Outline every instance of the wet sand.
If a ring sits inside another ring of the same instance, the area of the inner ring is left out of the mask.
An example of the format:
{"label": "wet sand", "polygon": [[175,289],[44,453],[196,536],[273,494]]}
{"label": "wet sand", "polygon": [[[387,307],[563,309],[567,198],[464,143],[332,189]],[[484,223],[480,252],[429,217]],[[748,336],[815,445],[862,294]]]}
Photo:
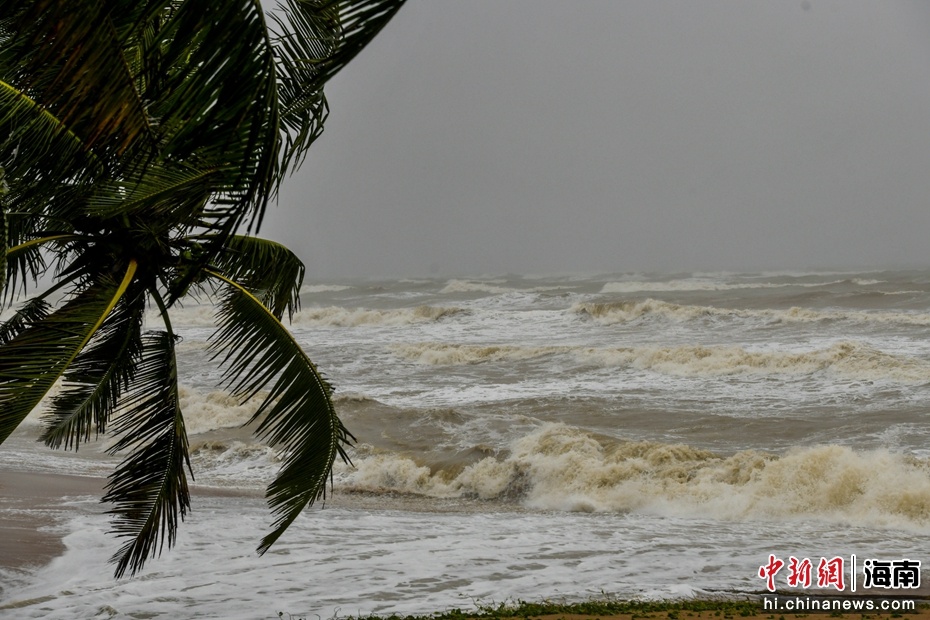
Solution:
{"label": "wet sand", "polygon": [[[53,530],[59,519],[66,519],[71,510],[63,504],[71,498],[90,496],[98,501],[103,495],[106,479],[82,476],[0,470],[0,567],[18,569],[44,565],[62,553],[65,548],[60,535]],[[191,493],[195,496],[253,496],[261,493],[237,489],[226,489],[192,486]],[[101,511],[107,509],[101,504]]]}
{"label": "wet sand", "polygon": [[89,496],[102,497],[105,480],[91,477],[0,470],[0,566],[10,568],[21,568],[44,565],[65,550],[60,535],[52,531],[59,517],[64,518],[67,508],[62,504],[69,497]]}

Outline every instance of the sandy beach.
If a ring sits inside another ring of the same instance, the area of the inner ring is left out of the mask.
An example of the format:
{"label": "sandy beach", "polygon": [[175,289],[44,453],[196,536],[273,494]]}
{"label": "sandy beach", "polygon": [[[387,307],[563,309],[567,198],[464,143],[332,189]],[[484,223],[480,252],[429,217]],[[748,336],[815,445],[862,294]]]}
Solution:
{"label": "sandy beach", "polygon": [[[104,494],[105,479],[85,476],[0,470],[0,541],[0,567],[16,569],[44,565],[65,550],[61,538],[54,530],[58,518],[63,518],[66,511],[63,504],[72,498],[90,496],[99,500]],[[225,489],[192,485],[192,493],[198,496],[243,496],[256,494],[238,489]]]}
{"label": "sandy beach", "polygon": [[0,566],[11,568],[21,568],[45,564],[65,550],[60,538],[53,530],[59,514],[64,512],[62,504],[70,497],[91,495],[101,497],[105,480],[90,477],[41,473],[28,473],[5,470],[0,472],[0,493],[3,509],[0,513]]}

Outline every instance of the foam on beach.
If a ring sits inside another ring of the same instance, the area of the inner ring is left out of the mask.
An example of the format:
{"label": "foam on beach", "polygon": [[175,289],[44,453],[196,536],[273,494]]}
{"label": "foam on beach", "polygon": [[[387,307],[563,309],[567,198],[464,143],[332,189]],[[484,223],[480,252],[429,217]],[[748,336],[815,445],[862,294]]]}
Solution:
{"label": "foam on beach", "polygon": [[398,492],[441,498],[466,497],[515,503],[538,510],[640,513],[725,520],[782,520],[806,519],[859,526],[900,528],[930,533],[930,461],[882,450],[857,451],[845,446],[827,445],[794,449],[780,455],[753,450],[724,455],[679,444],[614,440],[560,424],[547,424],[514,442],[506,454],[487,457],[461,468],[435,469],[412,458],[392,453],[373,454],[357,459],[355,470],[343,466],[337,479],[339,488],[379,493]]}

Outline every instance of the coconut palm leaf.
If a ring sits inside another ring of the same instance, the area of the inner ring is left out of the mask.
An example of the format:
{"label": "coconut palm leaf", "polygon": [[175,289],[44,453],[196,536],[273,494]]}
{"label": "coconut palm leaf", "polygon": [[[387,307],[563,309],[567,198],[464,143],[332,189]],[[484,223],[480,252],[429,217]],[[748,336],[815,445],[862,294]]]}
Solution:
{"label": "coconut palm leaf", "polygon": [[139,177],[118,179],[101,185],[96,193],[88,200],[87,211],[94,216],[111,217],[122,214],[142,214],[169,221],[176,225],[178,221],[193,225],[191,216],[201,210],[205,202],[217,188],[216,182],[219,175],[218,170],[196,168],[183,164],[178,165],[151,163]]}
{"label": "coconut palm leaf", "polygon": [[7,209],[3,201],[4,196],[7,192],[7,186],[4,179],[5,171],[0,166],[0,291],[5,289],[7,277],[7,267],[8,261],[7,257],[8,239],[8,224]]}
{"label": "coconut palm leaf", "polygon": [[218,330],[211,338],[212,348],[225,367],[225,383],[245,401],[267,387],[269,392],[249,423],[264,415],[264,419],[257,427],[256,434],[281,450],[284,460],[283,466],[265,493],[275,519],[273,531],[264,537],[257,550],[263,554],[281,535],[304,508],[325,495],[327,480],[337,453],[347,459],[343,446],[352,438],[337,416],[331,398],[332,388],[280,321],[245,288],[218,274],[212,274],[229,286],[217,312]]}
{"label": "coconut palm leaf", "polygon": [[0,349],[0,444],[4,441],[45,395],[84,347],[103,322],[127,288],[135,272],[136,264],[132,262],[126,269],[122,282],[118,283],[109,278],[102,280],[76,295],[60,309],[36,322],[32,322]]}
{"label": "coconut palm leaf", "polygon": [[121,395],[133,382],[136,367],[142,348],[142,321],[145,308],[145,298],[142,292],[129,290],[116,306],[90,343],[75,359],[63,376],[63,389],[50,403],[49,412],[43,419],[46,427],[40,439],[53,448],[78,449],[81,441],[89,441],[93,430],[98,435],[105,433],[107,424],[119,401]]}
{"label": "coconut palm leaf", "polygon": [[[102,163],[88,145],[65,121],[54,114],[47,106],[33,98],[23,89],[0,79],[0,158],[10,180],[25,179],[31,181],[30,186],[38,187],[39,179],[30,179],[24,173],[38,161],[44,161],[43,182],[53,185],[66,179],[79,180],[103,173]],[[52,154],[56,155],[54,159],[45,159]],[[11,189],[16,190],[15,185],[11,183]]]}
{"label": "coconut palm leaf", "polygon": [[[273,54],[261,5],[257,2],[215,2],[211,0],[189,0],[173,4],[156,34],[165,43],[159,48],[157,73],[161,78],[147,83],[144,96],[153,102],[149,112],[163,120],[160,130],[163,137],[160,150],[161,158],[197,162],[199,167],[231,168],[235,176],[226,178],[217,191],[237,205],[231,212],[238,226],[247,217],[260,220],[275,182],[277,152],[280,142]],[[236,41],[236,45],[215,45],[219,37]]]}
{"label": "coconut palm leaf", "polygon": [[[5,254],[6,262],[6,268],[3,274],[7,279],[8,286],[4,289],[6,300],[11,302],[18,290],[25,294],[27,282],[31,279],[34,284],[38,279],[48,268],[42,253],[42,247],[51,244],[61,243],[77,239],[76,235],[66,234],[51,234],[20,243],[7,249]],[[42,297],[48,296],[48,292]]]}
{"label": "coconut palm leaf", "polygon": [[110,477],[103,501],[116,504],[110,512],[114,517],[113,533],[129,539],[110,560],[116,564],[117,579],[129,571],[131,575],[141,570],[146,560],[160,553],[166,542],[170,548],[175,542],[179,516],[182,521],[190,507],[189,491],[184,466],[190,471],[189,446],[179,401],[174,344],[176,337],[168,332],[150,332],[143,336],[141,357],[135,369],[133,388],[120,402],[122,412],[113,420],[112,431],[121,437],[108,452],[114,454],[128,449],[132,451]]}
{"label": "coconut palm leaf", "polygon": [[11,317],[0,326],[0,345],[5,345],[23,331],[30,325],[39,322],[47,316],[51,312],[52,308],[43,297],[38,297],[28,301]]}
{"label": "coconut palm leaf", "polygon": [[323,92],[323,85],[352,60],[381,30],[403,5],[405,0],[334,0],[315,2],[300,0],[285,0],[279,4],[280,13],[270,16],[274,23],[274,39],[281,111],[281,121],[287,133],[286,142],[282,152],[282,169],[286,171],[296,169],[302,162],[308,148],[322,132],[322,124],[328,110]]}
{"label": "coconut palm leaf", "polygon": [[[122,39],[154,3],[148,2],[73,0],[64,3],[53,0],[35,0],[17,3],[4,0],[0,8],[9,19],[10,37],[5,41],[4,64],[15,69],[7,74],[21,90],[42,101],[44,106],[97,150],[111,150],[117,155],[145,135],[152,137],[148,116],[124,57]],[[94,71],[81,71],[80,67],[93,67]]]}
{"label": "coconut palm leaf", "polygon": [[224,250],[217,258],[215,265],[226,277],[239,283],[253,293],[265,307],[269,309],[276,318],[280,320],[286,310],[290,319],[299,307],[299,292],[303,282],[305,271],[304,265],[294,253],[284,246],[276,242],[255,237],[238,235],[230,238],[224,246]]}

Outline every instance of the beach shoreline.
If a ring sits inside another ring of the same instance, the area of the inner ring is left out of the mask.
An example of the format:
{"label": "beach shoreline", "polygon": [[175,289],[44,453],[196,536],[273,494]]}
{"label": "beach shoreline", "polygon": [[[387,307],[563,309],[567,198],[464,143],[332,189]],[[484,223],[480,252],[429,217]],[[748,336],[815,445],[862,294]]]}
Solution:
{"label": "beach shoreline", "polygon": [[98,498],[102,496],[105,480],[86,476],[2,470],[0,474],[0,495],[3,499],[0,514],[0,567],[20,570],[45,565],[66,550],[60,533],[55,532],[55,528],[65,517],[67,509],[64,502],[77,497],[94,496]]}
{"label": "beach shoreline", "polygon": [[[61,474],[0,470],[0,496],[3,502],[0,514],[0,568],[10,574],[31,572],[51,562],[65,552],[63,524],[73,512],[75,500],[88,506],[87,499],[98,502],[104,491],[106,478]],[[635,618],[710,620],[725,618],[773,619],[824,612],[798,611],[766,611],[762,606],[760,593],[721,592],[697,594],[694,598],[645,601],[622,599],[593,600],[585,603],[526,603],[514,598],[504,607],[460,611],[454,618],[540,617],[546,618],[631,620]],[[924,586],[915,590],[895,592],[897,599],[910,599],[924,604],[915,611],[884,610],[833,612],[833,616],[857,618],[898,614],[923,620],[930,620],[930,588]],[[256,496],[256,491],[234,488],[194,487],[191,495],[234,496]],[[852,595],[844,593],[834,598],[844,600],[889,599],[884,590],[860,591]],[[824,591],[791,590],[775,594],[784,600],[797,597],[824,598]],[[443,618],[449,611],[409,617]],[[294,618],[306,616],[298,609],[289,611]],[[101,512],[105,509],[97,503]]]}
{"label": "beach shoreline", "polygon": [[[79,498],[99,501],[105,491],[106,479],[100,477],[0,469],[0,559],[0,569],[26,570],[43,566],[62,554],[66,550],[62,539],[65,533],[56,531],[57,526],[74,514],[73,509],[65,504]],[[191,494],[197,496],[253,496],[258,493],[244,489],[191,486]]]}

